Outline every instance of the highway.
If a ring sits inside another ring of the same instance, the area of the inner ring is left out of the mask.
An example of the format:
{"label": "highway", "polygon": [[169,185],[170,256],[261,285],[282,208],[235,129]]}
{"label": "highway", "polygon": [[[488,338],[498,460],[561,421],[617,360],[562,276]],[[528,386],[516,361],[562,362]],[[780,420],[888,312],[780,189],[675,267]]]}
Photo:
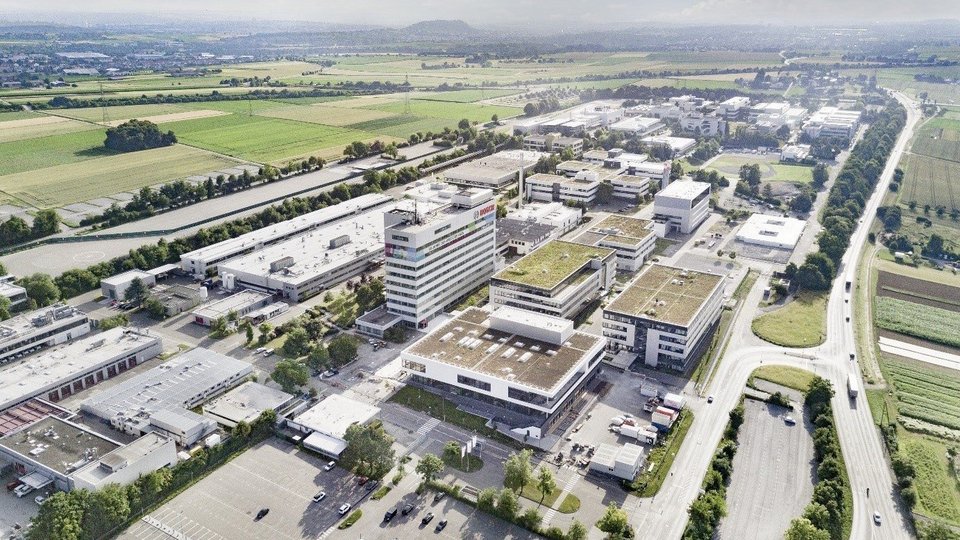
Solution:
{"label": "highway", "polygon": [[[752,334],[751,323],[767,280],[759,279],[744,301],[744,310],[731,326],[730,343],[714,378],[703,395],[714,394],[715,402],[708,406],[702,398],[695,406],[696,417],[683,445],[676,456],[671,475],[664,483],[658,495],[648,501],[634,497],[627,499],[624,505],[638,534],[643,537],[655,532],[660,538],[680,538],[688,518],[686,510],[699,493],[701,483],[727,421],[728,412],[735,406],[751,372],[762,365],[788,365],[810,370],[832,381],[836,391],[832,404],[853,495],[854,509],[852,539],[905,539],[911,537],[909,525],[899,503],[881,439],[863,394],[852,403],[847,397],[846,384],[848,373],[860,378],[858,365],[848,357],[856,348],[850,304],[844,302],[846,280],[853,276],[872,220],[920,116],[914,102],[901,94],[895,93],[895,97],[907,108],[907,123],[899,137],[873,194],[867,203],[861,222],[853,234],[832,289],[827,311],[827,339],[823,345],[806,349],[790,349],[762,343]],[[879,527],[873,523],[873,512],[881,513],[882,523]]]}

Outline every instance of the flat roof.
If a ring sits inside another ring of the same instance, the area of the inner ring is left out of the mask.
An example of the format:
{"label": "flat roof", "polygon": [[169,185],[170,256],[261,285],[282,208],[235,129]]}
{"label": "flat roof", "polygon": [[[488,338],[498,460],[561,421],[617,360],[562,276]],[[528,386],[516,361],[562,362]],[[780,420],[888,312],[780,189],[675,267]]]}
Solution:
{"label": "flat roof", "polygon": [[737,239],[745,242],[767,244],[773,242],[784,245],[795,246],[803,232],[806,222],[802,220],[779,216],[772,216],[755,213],[749,217],[736,234]]}
{"label": "flat roof", "polygon": [[367,209],[391,202],[393,198],[380,194],[367,194],[284,221],[202,248],[181,255],[181,259],[196,260],[216,260],[261,243],[268,243],[276,239],[291,235],[329,221],[344,219],[359,210]]}
{"label": "flat roof", "polygon": [[[598,185],[601,180],[599,176],[595,179],[577,178],[560,175],[545,173],[537,173],[526,179],[525,183],[545,183],[551,185],[556,184],[568,186]],[[591,170],[587,172],[595,172],[599,174],[599,171]]]}
{"label": "flat roof", "polygon": [[[478,308],[469,308],[441,326],[405,350],[405,352],[427,359],[549,392],[563,380],[603,338],[574,330],[565,342],[560,345],[539,340],[526,336],[491,328],[491,313]],[[540,320],[543,328],[573,323],[565,319],[516,309],[530,320]]]}
{"label": "flat roof", "polygon": [[[74,473],[74,478],[81,478],[90,484],[96,485],[105,478],[113,474],[110,470],[100,467],[100,463],[104,463],[110,466],[114,471],[137,463],[170,442],[169,438],[158,433],[149,432],[126,445],[115,449]],[[170,452],[175,454],[175,450]]]}
{"label": "flat roof", "polygon": [[521,209],[511,210],[508,213],[508,217],[514,219],[524,221],[533,221],[544,219],[565,220],[569,218],[576,218],[578,221],[582,214],[582,210],[578,208],[569,207],[559,202],[532,202],[523,205]]}
{"label": "flat roof", "polygon": [[[618,215],[609,215],[590,227],[587,233],[582,234],[574,240],[581,241],[593,238],[585,235],[591,233],[601,236],[600,240],[607,239],[623,243],[639,243],[655,233],[649,228],[652,222],[644,219]],[[592,245],[597,242],[585,242]]]}
{"label": "flat roof", "polygon": [[616,252],[611,249],[558,240],[552,240],[494,275],[494,279],[502,280],[543,289],[552,289],[562,283],[594,259],[607,257]]}
{"label": "flat roof", "polygon": [[55,304],[13,317],[0,323],[0,351],[8,344],[19,341],[39,332],[47,330],[51,324],[63,325],[78,320],[87,318],[86,314],[77,308],[63,304]]}
{"label": "flat roof", "polygon": [[277,410],[295,397],[281,390],[268,387],[256,382],[248,381],[204,405],[203,412],[220,420],[227,420],[226,424],[231,426],[243,421],[250,423],[266,410]]}
{"label": "flat roof", "polygon": [[[271,245],[255,252],[232,259],[219,265],[220,275],[233,272],[251,274],[291,284],[299,284],[331,272],[361,257],[384,250],[383,229],[383,214],[391,207],[387,206],[354,215],[350,219],[316,227],[308,232]],[[272,264],[287,257],[293,258],[292,264],[271,270]]]}
{"label": "flat roof", "polygon": [[76,424],[52,416],[47,417],[0,439],[0,445],[12,452],[19,454],[61,474],[68,474],[91,462],[96,460],[120,447],[117,443]]}
{"label": "flat roof", "polygon": [[604,309],[629,316],[664,322],[678,326],[687,326],[703,306],[716,288],[722,285],[723,276],[659,264],[653,264],[644,271],[611,303]]}
{"label": "flat roof", "polygon": [[301,425],[310,430],[342,438],[349,426],[356,423],[364,424],[380,412],[380,408],[337,394],[332,394],[291,420],[295,423]]}
{"label": "flat roof", "polygon": [[39,398],[33,398],[12,408],[0,413],[0,437],[18,430],[23,426],[34,422],[46,416],[56,416],[62,418],[67,418],[72,417],[74,413],[52,403]]}
{"label": "flat roof", "polygon": [[137,269],[133,269],[105,278],[101,279],[101,284],[116,286],[128,283],[129,282],[136,278],[144,279],[145,278],[154,278],[155,274],[145,271]]}
{"label": "flat roof", "polygon": [[681,150],[685,148],[690,147],[696,144],[696,140],[691,138],[664,136],[651,136],[647,137],[644,137],[641,141],[648,144],[664,144],[669,146],[674,150]]}
{"label": "flat roof", "polygon": [[225,316],[232,311],[238,311],[252,304],[272,298],[272,294],[248,289],[236,293],[227,297],[209,302],[198,307],[193,312],[195,315],[213,319]]}
{"label": "flat roof", "polygon": [[160,338],[143,331],[117,327],[23,359],[9,363],[0,370],[0,407],[6,407],[27,397],[31,397],[127,356],[160,342]]}
{"label": "flat roof", "polygon": [[706,191],[710,190],[710,184],[706,182],[698,182],[690,180],[677,180],[668,184],[668,186],[657,192],[654,197],[665,197],[688,200],[692,200]]}
{"label": "flat roof", "polygon": [[230,379],[252,372],[251,364],[201,347],[197,347],[179,355],[158,366],[105,389],[94,389],[94,395],[82,402],[81,409],[107,419],[120,414],[134,416],[141,411],[151,413],[167,409],[176,410],[191,406],[198,401],[197,395],[205,395],[211,387],[215,387]]}
{"label": "flat roof", "polygon": [[496,233],[498,245],[502,245],[514,239],[529,241],[533,241],[548,236],[554,231],[555,227],[550,225],[508,218],[502,218],[497,221],[497,229]]}

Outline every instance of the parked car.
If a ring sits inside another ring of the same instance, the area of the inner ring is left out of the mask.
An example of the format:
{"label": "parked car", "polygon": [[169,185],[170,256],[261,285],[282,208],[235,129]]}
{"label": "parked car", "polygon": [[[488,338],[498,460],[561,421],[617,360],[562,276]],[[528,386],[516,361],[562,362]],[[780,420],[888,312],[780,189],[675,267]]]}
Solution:
{"label": "parked car", "polygon": [[338,512],[340,516],[345,515],[351,509],[351,505],[347,503],[344,504],[340,506]]}
{"label": "parked car", "polygon": [[12,491],[18,487],[22,483],[20,480],[16,479],[9,482],[6,486],[6,487],[8,491]]}
{"label": "parked car", "polygon": [[442,500],[446,495],[446,492],[440,491],[435,494],[434,498],[434,502],[438,502]]}
{"label": "parked car", "polygon": [[403,507],[401,511],[402,515],[406,516],[407,515],[411,513],[414,509],[415,508],[413,504],[408,503],[403,506]]}
{"label": "parked car", "polygon": [[42,495],[37,495],[39,496],[36,496],[34,500],[35,500],[36,504],[41,505],[45,502],[46,498],[46,497]]}
{"label": "parked car", "polygon": [[362,485],[361,486],[365,485],[368,481],[369,480],[368,477],[363,476],[359,476],[358,479],[358,485]]}
{"label": "parked car", "polygon": [[312,498],[313,502],[317,503],[321,501],[326,497],[326,493],[323,491],[321,491]]}
{"label": "parked car", "polygon": [[324,467],[324,471],[329,471],[336,467],[336,462],[334,461],[329,461]]}
{"label": "parked car", "polygon": [[426,525],[430,523],[434,517],[434,513],[430,512],[422,518],[421,523],[422,525]]}
{"label": "parked car", "polygon": [[383,521],[388,523],[389,522],[395,517],[397,513],[397,509],[392,509],[387,511],[384,515]]}
{"label": "parked car", "polygon": [[263,508],[258,511],[255,518],[255,521],[258,521],[264,518],[269,512],[269,508]]}
{"label": "parked car", "polygon": [[443,530],[446,526],[447,524],[447,520],[445,519],[440,521],[439,521],[437,525],[436,524],[435,532],[439,532]]}

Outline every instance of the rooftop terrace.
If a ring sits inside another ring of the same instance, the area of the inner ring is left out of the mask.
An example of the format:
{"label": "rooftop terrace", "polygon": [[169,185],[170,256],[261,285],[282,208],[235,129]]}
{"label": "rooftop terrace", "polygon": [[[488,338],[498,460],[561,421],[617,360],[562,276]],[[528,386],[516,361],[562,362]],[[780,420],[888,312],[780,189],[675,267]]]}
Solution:
{"label": "rooftop terrace", "polygon": [[630,316],[641,317],[680,326],[687,326],[721,282],[723,276],[662,265],[654,264],[641,274],[605,309]]}
{"label": "rooftop terrace", "polygon": [[565,281],[594,259],[607,257],[615,252],[611,249],[563,241],[555,240],[546,244],[515,262],[495,275],[494,278],[523,285],[545,289],[552,289]]}

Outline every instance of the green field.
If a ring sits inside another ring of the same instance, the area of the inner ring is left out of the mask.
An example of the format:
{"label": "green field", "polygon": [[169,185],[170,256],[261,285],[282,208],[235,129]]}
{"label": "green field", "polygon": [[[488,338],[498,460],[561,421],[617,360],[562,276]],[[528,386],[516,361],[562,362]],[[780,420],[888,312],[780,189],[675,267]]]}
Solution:
{"label": "green field", "polygon": [[0,176],[0,200],[40,208],[61,206],[123,191],[134,190],[147,186],[233,166],[236,162],[185,145],[175,145],[170,147],[113,155],[83,162],[62,164],[15,174]]}
{"label": "green field", "polygon": [[874,319],[877,326],[884,329],[955,347],[960,347],[960,334],[957,330],[960,326],[960,312],[951,311],[939,308],[887,297],[874,297]]}
{"label": "green field", "polygon": [[817,375],[807,370],[789,366],[766,365],[757,368],[750,377],[761,379],[804,392],[808,389],[810,384]]}
{"label": "green field", "polygon": [[29,113],[30,115],[17,119],[0,117],[0,144],[9,142],[58,135],[96,129],[97,126],[69,119]]}
{"label": "green field", "polygon": [[[502,119],[522,114],[519,108],[490,105],[482,105],[452,102],[441,102],[418,100],[409,100],[409,114],[419,116],[451,120],[454,124],[461,119],[466,118],[472,121],[489,121],[492,115],[496,114]],[[406,114],[406,104],[398,100],[397,102],[370,106],[365,108],[397,114]]]}
{"label": "green field", "polygon": [[431,101],[443,101],[465,103],[470,103],[488,99],[512,95],[519,93],[519,90],[502,89],[472,89],[468,90],[461,90],[440,92],[422,93],[418,93],[411,95],[411,99]]}
{"label": "green field", "polygon": [[358,123],[393,117],[394,113],[357,107],[340,107],[324,104],[314,104],[312,105],[293,105],[271,109],[258,114],[271,117],[331,126],[347,126]]}
{"label": "green field", "polygon": [[755,335],[769,342],[786,347],[810,347],[823,343],[826,333],[826,309],[827,293],[816,293],[804,292],[799,298],[776,310],[760,316],[752,321],[752,328]]}
{"label": "green field", "polygon": [[915,485],[918,497],[917,511],[943,519],[956,525],[960,525],[960,490],[957,486],[957,479],[950,474],[950,465],[945,458],[948,445],[940,441],[926,437],[909,435],[900,437],[900,445],[903,452],[909,456],[916,469]]}
{"label": "green field", "polygon": [[108,121],[124,120],[128,119],[190,111],[191,107],[184,104],[151,104],[145,105],[116,106],[53,110],[52,113],[69,118],[91,122],[102,123],[104,116]]}
{"label": "green field", "polygon": [[898,201],[903,205],[913,201],[922,207],[927,204],[934,207],[944,205],[948,211],[954,208],[960,208],[960,186],[956,185],[956,180],[960,175],[960,120],[948,118],[933,118],[924,123],[917,131],[912,141],[911,152],[905,155],[900,165],[906,174]]}
{"label": "green field", "polygon": [[960,373],[918,363],[897,360],[885,357],[885,367],[896,388],[899,414],[960,431]]}
{"label": "green field", "polygon": [[233,115],[222,116],[164,124],[164,128],[172,130],[182,142],[227,155],[258,162],[280,162],[312,155],[330,156],[329,152],[323,152],[336,147],[338,156],[344,146],[355,140],[368,140],[376,137],[372,134],[343,128],[258,116]]}
{"label": "green field", "polygon": [[104,129],[92,130],[13,141],[0,144],[0,176],[40,169],[52,166],[80,162],[112,154],[102,146],[106,135]]}
{"label": "green field", "polygon": [[787,182],[795,184],[804,184],[812,182],[812,167],[801,165],[783,164],[779,162],[779,152],[772,152],[765,155],[748,155],[726,154],[720,155],[704,169],[709,170],[715,170],[734,182],[739,176],[740,167],[746,165],[759,164],[763,182]]}

